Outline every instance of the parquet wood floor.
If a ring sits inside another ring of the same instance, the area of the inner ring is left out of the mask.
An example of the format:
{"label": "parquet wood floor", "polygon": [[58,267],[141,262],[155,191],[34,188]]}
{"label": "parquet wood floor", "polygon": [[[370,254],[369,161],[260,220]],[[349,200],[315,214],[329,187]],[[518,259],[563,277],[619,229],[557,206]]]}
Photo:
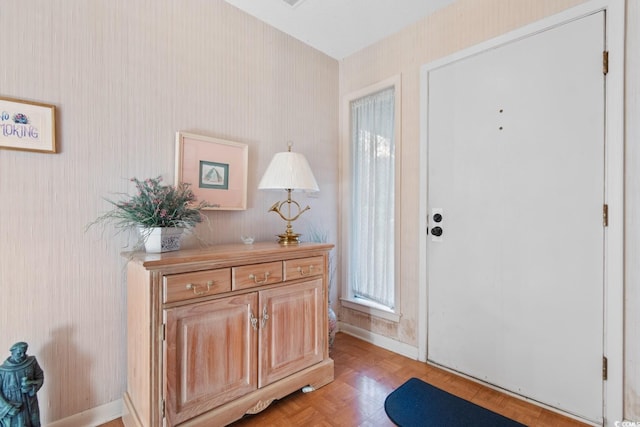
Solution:
{"label": "parquet wood floor", "polygon": [[[376,427],[395,426],[384,413],[384,401],[387,395],[411,377],[417,377],[437,387],[520,422],[531,427],[558,427],[587,426],[582,423],[476,383],[438,368],[404,357],[343,333],[338,333],[331,355],[335,363],[335,381],[311,393],[296,392],[273,404],[261,413],[244,418],[231,425],[235,427],[255,426],[294,427],[298,426],[355,427]],[[100,427],[123,427],[121,420],[115,420]]]}

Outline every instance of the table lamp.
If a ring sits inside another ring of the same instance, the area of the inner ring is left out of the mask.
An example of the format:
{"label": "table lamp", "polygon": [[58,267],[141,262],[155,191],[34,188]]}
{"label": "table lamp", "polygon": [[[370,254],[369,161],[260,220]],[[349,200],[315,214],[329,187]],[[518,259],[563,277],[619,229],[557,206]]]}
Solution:
{"label": "table lamp", "polygon": [[[280,152],[275,154],[264,174],[258,186],[259,190],[285,190],[287,194],[287,200],[274,203],[268,211],[276,212],[287,224],[285,233],[278,235],[280,245],[295,245],[299,243],[300,234],[294,233],[292,229],[292,223],[304,212],[311,207],[301,208],[300,204],[291,198],[292,191],[317,192],[319,188],[309,165],[304,155],[290,151],[293,145],[289,143],[287,152]],[[295,205],[294,216],[292,216],[292,205]],[[286,214],[282,212],[286,204]]]}

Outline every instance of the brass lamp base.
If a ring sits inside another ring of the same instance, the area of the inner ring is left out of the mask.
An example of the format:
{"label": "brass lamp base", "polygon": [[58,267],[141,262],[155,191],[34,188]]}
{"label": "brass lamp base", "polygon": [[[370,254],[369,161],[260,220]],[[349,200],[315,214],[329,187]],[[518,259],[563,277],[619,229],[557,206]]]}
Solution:
{"label": "brass lamp base", "polygon": [[[299,238],[301,234],[294,233],[292,229],[292,221],[296,220],[301,214],[310,208],[307,206],[302,209],[298,203],[291,199],[291,190],[287,190],[288,196],[286,201],[274,203],[269,210],[277,213],[283,219],[287,221],[286,232],[278,235],[279,239],[278,243],[282,245],[297,245],[300,243]],[[295,216],[291,216],[291,206],[293,203],[297,208],[298,212]],[[289,216],[285,216],[282,212],[282,206],[287,205],[289,212]]]}
{"label": "brass lamp base", "polygon": [[299,238],[302,234],[290,233],[292,234],[284,233],[278,235],[279,239],[278,243],[282,245],[297,245],[300,243]]}
{"label": "brass lamp base", "polygon": [[293,233],[291,221],[288,220],[286,229],[285,233],[278,235],[279,239],[278,243],[282,245],[297,245],[300,243],[299,238],[302,235],[294,232]]}

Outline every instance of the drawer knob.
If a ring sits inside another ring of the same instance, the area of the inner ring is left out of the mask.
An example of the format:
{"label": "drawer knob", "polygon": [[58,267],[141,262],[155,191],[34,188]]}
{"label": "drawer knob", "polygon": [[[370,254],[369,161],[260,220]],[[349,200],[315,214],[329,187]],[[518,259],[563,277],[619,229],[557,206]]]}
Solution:
{"label": "drawer knob", "polygon": [[203,295],[209,292],[214,282],[210,280],[210,281],[206,282],[206,290],[198,290],[198,286],[199,285],[190,283],[186,285],[186,289],[191,290],[192,290],[195,295]]}
{"label": "drawer knob", "polygon": [[268,277],[269,279],[270,272],[265,272],[264,275],[264,279],[262,280],[258,280],[256,276],[254,274],[250,274],[249,277],[249,279],[253,280],[255,284],[264,284],[268,282]]}
{"label": "drawer knob", "polygon": [[310,265],[305,273],[303,267],[299,266],[298,265],[297,270],[301,276],[306,276],[312,273],[314,266],[312,265]]}

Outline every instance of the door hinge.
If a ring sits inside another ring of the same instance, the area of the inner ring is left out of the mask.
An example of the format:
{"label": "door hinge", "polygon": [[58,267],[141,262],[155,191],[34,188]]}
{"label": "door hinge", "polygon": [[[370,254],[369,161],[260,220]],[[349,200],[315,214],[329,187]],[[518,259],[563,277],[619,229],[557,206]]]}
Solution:
{"label": "door hinge", "polygon": [[604,356],[603,355],[602,362],[602,376],[603,380],[607,380],[608,378],[608,359]]}
{"label": "door hinge", "polygon": [[604,204],[603,207],[603,226],[606,227],[608,226],[608,204]]}
{"label": "door hinge", "polygon": [[165,399],[162,399],[161,404],[161,418],[165,418]]}
{"label": "door hinge", "polygon": [[604,75],[608,74],[609,64],[609,52],[607,51],[603,51],[603,73]]}
{"label": "door hinge", "polygon": [[165,341],[166,339],[166,324],[164,323],[161,325],[160,336],[161,341]]}

